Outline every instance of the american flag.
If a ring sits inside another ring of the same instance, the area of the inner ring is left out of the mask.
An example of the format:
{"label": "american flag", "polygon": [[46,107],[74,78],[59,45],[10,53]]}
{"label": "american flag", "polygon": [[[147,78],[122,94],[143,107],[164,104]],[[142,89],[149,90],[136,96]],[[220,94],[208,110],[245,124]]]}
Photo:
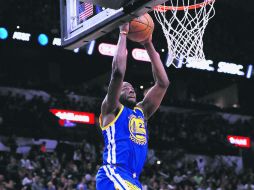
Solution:
{"label": "american flag", "polygon": [[90,16],[94,15],[93,14],[93,4],[87,3],[82,3],[81,5],[80,3],[79,10],[79,20],[84,20]]}

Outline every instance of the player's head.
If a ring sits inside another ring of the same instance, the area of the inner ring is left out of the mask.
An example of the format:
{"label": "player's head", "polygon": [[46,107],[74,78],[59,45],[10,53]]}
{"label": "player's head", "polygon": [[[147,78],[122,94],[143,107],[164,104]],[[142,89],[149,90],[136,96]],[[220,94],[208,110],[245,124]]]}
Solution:
{"label": "player's head", "polygon": [[123,82],[120,96],[120,102],[124,105],[128,107],[133,108],[135,105],[136,107],[136,95],[135,91],[133,87],[130,83],[126,82]]}

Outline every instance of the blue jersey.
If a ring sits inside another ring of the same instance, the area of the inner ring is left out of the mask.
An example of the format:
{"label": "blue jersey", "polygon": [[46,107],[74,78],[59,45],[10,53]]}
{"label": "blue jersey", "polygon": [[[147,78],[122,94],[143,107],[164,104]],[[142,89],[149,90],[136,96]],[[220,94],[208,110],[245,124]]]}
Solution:
{"label": "blue jersey", "polygon": [[104,139],[105,146],[103,154],[103,165],[109,165],[118,166],[126,172],[138,179],[144,165],[146,159],[148,147],[147,127],[142,109],[136,106],[133,110],[122,105],[119,112],[113,121],[106,126],[101,127]]}

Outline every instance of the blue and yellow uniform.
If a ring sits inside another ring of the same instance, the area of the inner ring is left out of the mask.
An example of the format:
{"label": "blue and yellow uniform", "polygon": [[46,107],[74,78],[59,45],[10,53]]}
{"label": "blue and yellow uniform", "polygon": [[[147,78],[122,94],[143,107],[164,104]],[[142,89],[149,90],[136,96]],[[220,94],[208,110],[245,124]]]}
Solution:
{"label": "blue and yellow uniform", "polygon": [[101,126],[104,139],[105,146],[103,156],[103,166],[99,170],[96,177],[96,190],[111,190],[115,189],[120,190],[141,190],[142,187],[138,179],[144,165],[146,158],[148,147],[147,129],[145,120],[143,112],[140,108],[136,107],[133,110],[121,105],[121,109],[115,118],[111,123],[106,126]]}

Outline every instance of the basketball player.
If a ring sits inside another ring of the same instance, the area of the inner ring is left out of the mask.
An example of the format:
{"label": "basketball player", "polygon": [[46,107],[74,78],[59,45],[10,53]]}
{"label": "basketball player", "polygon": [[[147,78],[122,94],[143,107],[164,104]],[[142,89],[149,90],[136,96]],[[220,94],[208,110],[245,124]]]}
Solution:
{"label": "basketball player", "polygon": [[147,40],[142,43],[147,51],[152,63],[152,67],[155,83],[153,87],[148,92],[142,101],[136,104],[136,94],[131,84],[127,82],[123,82],[125,74],[127,57],[126,50],[126,38],[129,31],[129,24],[126,24],[120,27],[120,33],[116,53],[113,59],[112,68],[111,80],[109,85],[107,94],[101,106],[101,111],[100,122],[105,144],[103,156],[103,165],[99,170],[96,177],[96,190],[141,190],[142,187],[138,179],[145,162],[148,148],[148,142],[146,122],[154,113],[159,107],[169,85],[169,81],[159,56],[152,43],[152,36]]}

